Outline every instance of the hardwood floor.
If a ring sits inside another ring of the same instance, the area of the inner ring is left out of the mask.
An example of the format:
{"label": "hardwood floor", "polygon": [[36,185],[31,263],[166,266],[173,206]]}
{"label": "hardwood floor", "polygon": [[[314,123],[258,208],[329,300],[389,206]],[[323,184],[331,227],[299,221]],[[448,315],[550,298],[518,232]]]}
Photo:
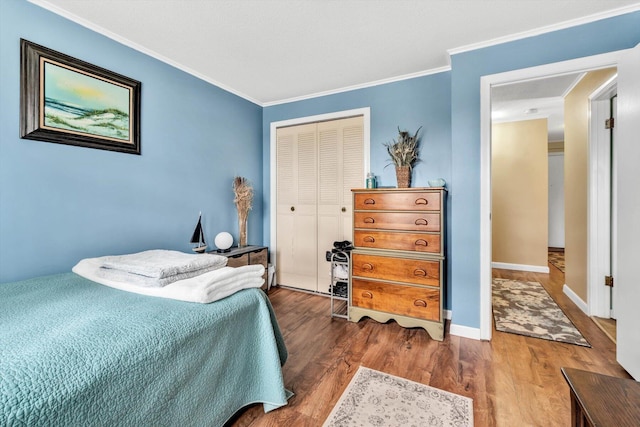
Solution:
{"label": "hardwood floor", "polygon": [[526,273],[494,269],[494,277],[515,278],[540,282],[590,343],[592,348],[554,342],[494,331],[492,341],[484,342],[449,335],[448,328],[443,342],[432,341],[423,329],[404,329],[392,321],[384,325],[367,318],[356,323],[330,318],[329,298],[274,287],[269,294],[290,354],[283,368],[285,385],[295,393],[286,406],[264,415],[262,405],[250,406],[229,423],[234,426],[321,426],[360,365],[469,397],[474,400],[475,426],[565,426],[570,424],[569,389],[560,371],[560,367],[572,367],[624,378],[631,378],[615,360],[615,346],[607,336],[562,293],[564,275],[553,267],[550,274]]}

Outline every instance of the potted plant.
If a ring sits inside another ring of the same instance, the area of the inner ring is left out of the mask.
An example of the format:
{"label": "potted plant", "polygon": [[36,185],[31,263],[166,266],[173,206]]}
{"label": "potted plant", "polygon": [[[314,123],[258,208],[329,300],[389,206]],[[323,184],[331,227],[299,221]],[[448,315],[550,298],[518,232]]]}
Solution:
{"label": "potted plant", "polygon": [[382,143],[386,148],[391,160],[390,164],[394,164],[396,169],[397,184],[398,188],[409,188],[411,181],[411,173],[413,166],[419,159],[419,141],[418,134],[422,127],[421,125],[412,137],[408,131],[401,131],[398,126],[398,138],[392,142]]}

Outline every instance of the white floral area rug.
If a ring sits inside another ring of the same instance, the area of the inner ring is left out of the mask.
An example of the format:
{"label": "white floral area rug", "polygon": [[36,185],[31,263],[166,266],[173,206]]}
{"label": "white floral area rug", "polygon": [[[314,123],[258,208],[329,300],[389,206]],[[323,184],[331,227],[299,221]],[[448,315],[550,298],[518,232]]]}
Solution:
{"label": "white floral area rug", "polygon": [[360,366],[358,370],[323,425],[323,427],[372,426],[436,426],[441,427],[450,426],[469,427],[473,426],[473,400],[469,398]]}
{"label": "white floral area rug", "polygon": [[492,288],[493,310],[496,330],[506,332],[554,341],[568,343],[587,347],[591,346],[550,296],[540,283],[494,278]]}

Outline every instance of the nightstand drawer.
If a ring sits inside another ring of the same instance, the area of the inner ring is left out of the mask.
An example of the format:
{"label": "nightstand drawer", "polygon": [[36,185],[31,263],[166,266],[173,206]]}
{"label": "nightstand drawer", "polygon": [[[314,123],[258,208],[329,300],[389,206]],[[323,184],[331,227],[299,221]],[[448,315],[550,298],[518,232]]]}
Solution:
{"label": "nightstand drawer", "polygon": [[379,229],[414,231],[440,232],[440,213],[406,212],[354,212],[354,228]]}
{"label": "nightstand drawer", "polygon": [[228,259],[227,266],[232,267],[237,267],[249,265],[249,255],[248,253],[244,253],[244,254],[232,256],[228,256]]}
{"label": "nightstand drawer", "polygon": [[384,312],[414,317],[427,320],[440,321],[440,291],[433,289],[400,285],[357,279],[353,279],[351,301],[353,306]]}
{"label": "nightstand drawer", "polygon": [[381,279],[422,285],[440,287],[440,261],[436,260],[422,260],[406,258],[400,258],[354,253],[352,255],[352,276],[356,276]]}
{"label": "nightstand drawer", "polygon": [[354,230],[354,247],[398,250],[437,254],[441,254],[441,238],[440,234],[411,233],[395,232],[388,232],[368,230]]}
{"label": "nightstand drawer", "polygon": [[354,193],[354,210],[402,210],[439,211],[441,208],[441,201],[440,192],[395,192],[391,193],[379,192],[369,192],[365,193]]}

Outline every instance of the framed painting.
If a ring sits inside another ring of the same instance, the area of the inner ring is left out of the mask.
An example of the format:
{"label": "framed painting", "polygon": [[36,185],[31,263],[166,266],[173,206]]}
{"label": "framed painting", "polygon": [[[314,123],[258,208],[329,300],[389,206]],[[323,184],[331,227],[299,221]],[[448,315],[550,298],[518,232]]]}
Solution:
{"label": "framed painting", "polygon": [[140,103],[141,83],[137,81],[25,40],[21,39],[20,137],[26,139],[45,141],[136,154],[140,154]]}

